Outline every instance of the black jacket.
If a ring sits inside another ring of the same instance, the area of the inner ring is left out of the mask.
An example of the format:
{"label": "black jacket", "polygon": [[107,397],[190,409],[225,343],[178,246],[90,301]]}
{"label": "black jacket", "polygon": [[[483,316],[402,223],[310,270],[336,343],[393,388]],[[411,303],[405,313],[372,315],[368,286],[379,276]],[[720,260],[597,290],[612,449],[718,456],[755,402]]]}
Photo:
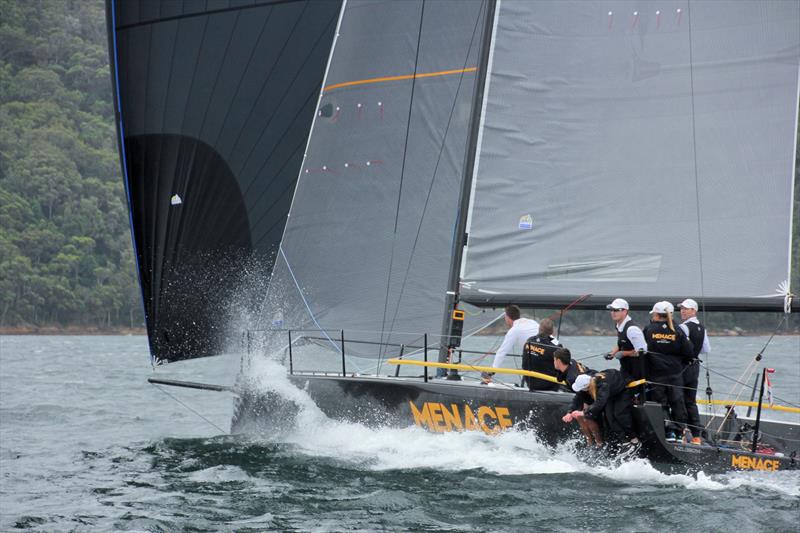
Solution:
{"label": "black jacket", "polygon": [[[553,353],[563,345],[555,343],[553,337],[549,336],[546,337],[538,335],[529,338],[526,342],[523,350],[522,367],[525,370],[532,371],[555,377],[557,373],[554,367],[553,360]],[[525,380],[530,390],[559,390],[560,385],[544,380],[526,376]]]}
{"label": "black jacket", "polygon": [[592,379],[595,385],[596,394],[593,398],[588,389],[575,394],[569,411],[582,410],[584,403],[589,405],[583,412],[592,419],[599,420],[606,405],[611,398],[623,393],[626,389],[627,381],[621,372],[613,369],[609,369],[595,373]]}
{"label": "black jacket", "polygon": [[644,334],[647,345],[648,353],[646,367],[646,378],[670,376],[682,372],[682,362],[693,358],[693,346],[680,327],[675,326],[675,331],[671,330],[666,322],[651,322],[644,330]]}
{"label": "black jacket", "polygon": [[557,379],[566,382],[570,391],[572,391],[572,387],[578,375],[586,373],[592,375],[596,374],[596,371],[587,367],[579,362],[572,360],[569,366],[565,372],[556,372]]}

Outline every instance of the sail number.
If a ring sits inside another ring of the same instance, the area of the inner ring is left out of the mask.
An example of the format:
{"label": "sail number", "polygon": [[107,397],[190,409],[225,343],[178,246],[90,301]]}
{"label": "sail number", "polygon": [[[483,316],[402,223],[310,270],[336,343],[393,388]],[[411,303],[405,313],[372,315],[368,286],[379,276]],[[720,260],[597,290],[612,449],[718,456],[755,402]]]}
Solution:
{"label": "sail number", "polygon": [[513,425],[508,408],[500,407],[479,406],[475,411],[470,406],[454,404],[447,405],[435,402],[424,402],[420,409],[412,402],[408,402],[416,425],[434,432],[469,431],[483,431],[489,434],[495,434]]}

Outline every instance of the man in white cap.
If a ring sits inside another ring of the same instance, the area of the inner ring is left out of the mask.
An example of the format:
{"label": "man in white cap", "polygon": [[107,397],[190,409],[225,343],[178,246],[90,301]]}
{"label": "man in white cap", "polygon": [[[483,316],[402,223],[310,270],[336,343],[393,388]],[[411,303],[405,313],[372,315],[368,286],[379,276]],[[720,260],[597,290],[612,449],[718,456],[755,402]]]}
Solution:
{"label": "man in white cap", "polygon": [[627,301],[621,298],[616,298],[606,306],[610,311],[617,333],[617,345],[606,357],[607,361],[616,358],[620,360],[620,369],[629,381],[637,380],[642,378],[641,363],[639,359],[639,352],[646,350],[646,342],[642,330],[634,324],[628,313],[629,305]]}
{"label": "man in white cap", "polygon": [[692,437],[691,444],[702,444],[701,438],[702,428],[700,422],[699,413],[696,402],[696,395],[699,379],[700,364],[699,355],[710,353],[710,346],[706,330],[697,318],[698,305],[695,300],[688,298],[678,305],[683,322],[679,326],[689,339],[693,347],[693,357],[684,362],[683,377],[683,390],[688,422]]}

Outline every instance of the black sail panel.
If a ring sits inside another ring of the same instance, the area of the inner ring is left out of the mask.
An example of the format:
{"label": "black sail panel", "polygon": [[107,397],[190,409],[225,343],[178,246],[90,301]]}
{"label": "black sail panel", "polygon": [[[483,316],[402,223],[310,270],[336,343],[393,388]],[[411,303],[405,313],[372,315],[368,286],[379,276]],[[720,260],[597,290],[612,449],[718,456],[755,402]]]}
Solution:
{"label": "black sail panel", "polygon": [[236,337],[243,316],[257,316],[291,202],[342,2],[285,1],[274,0],[187,2],[107,1],[109,43],[122,161],[152,357],[159,363],[218,354]]}

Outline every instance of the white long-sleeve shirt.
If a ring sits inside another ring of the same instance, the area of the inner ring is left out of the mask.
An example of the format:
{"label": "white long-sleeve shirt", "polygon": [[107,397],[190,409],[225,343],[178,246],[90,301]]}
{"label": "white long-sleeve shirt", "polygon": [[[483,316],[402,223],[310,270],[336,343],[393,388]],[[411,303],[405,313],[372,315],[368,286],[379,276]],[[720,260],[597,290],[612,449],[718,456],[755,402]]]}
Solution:
{"label": "white long-sleeve shirt", "polygon": [[[627,337],[632,344],[635,350],[647,350],[647,345],[642,331],[637,325],[631,325],[627,331]],[[630,316],[626,316],[624,320],[619,324],[615,326],[618,332],[622,332],[626,323],[632,320]]]}
{"label": "white long-sleeve shirt", "polygon": [[506,334],[500,347],[497,351],[492,366],[496,368],[501,367],[504,358],[506,354],[516,352],[521,353],[522,347],[527,339],[538,334],[539,330],[539,324],[534,320],[522,317],[514,321],[511,327]]}
{"label": "white long-sleeve shirt", "polygon": [[[708,337],[707,331],[704,327],[704,336],[701,350],[699,354],[706,354],[710,353],[710,343]],[[678,326],[683,330],[687,337],[689,337],[689,331],[688,326],[685,325],[689,322],[693,322],[699,324],[699,320],[695,317],[691,317]]]}

